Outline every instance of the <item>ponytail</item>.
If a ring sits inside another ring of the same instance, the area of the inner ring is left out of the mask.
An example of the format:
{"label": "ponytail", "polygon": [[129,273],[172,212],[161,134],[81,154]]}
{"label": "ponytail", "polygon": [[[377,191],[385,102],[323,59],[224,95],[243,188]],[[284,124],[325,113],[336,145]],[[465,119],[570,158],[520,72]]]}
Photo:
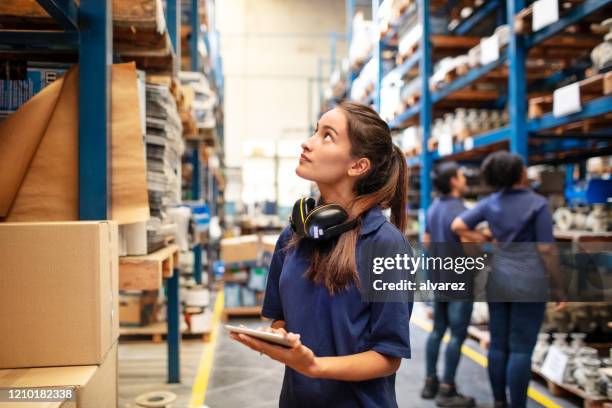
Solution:
{"label": "ponytail", "polygon": [[404,234],[406,227],[406,213],[407,197],[408,169],[406,160],[402,151],[398,146],[393,145],[394,164],[391,173],[391,180],[395,182],[395,191],[388,206],[391,208],[391,222]]}

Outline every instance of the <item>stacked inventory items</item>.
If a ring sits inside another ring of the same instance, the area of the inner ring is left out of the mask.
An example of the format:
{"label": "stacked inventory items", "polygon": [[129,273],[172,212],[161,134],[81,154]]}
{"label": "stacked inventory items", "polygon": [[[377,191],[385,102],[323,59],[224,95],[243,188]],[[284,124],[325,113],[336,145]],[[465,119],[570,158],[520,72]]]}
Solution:
{"label": "stacked inventory items", "polygon": [[255,235],[245,235],[239,237],[221,239],[221,258],[224,263],[224,285],[225,303],[224,314],[226,318],[235,315],[259,315],[263,300],[269,265],[278,236],[274,235],[259,236]]}
{"label": "stacked inventory items", "polygon": [[182,127],[180,118],[177,111],[176,104],[167,86],[147,83],[146,88],[147,114],[146,121],[147,125],[146,140],[147,168],[147,179],[151,217],[147,226],[147,235],[148,251],[151,252],[164,246],[166,236],[173,233],[174,228],[166,214],[166,208],[180,204],[181,194],[180,160],[184,147],[182,137]]}

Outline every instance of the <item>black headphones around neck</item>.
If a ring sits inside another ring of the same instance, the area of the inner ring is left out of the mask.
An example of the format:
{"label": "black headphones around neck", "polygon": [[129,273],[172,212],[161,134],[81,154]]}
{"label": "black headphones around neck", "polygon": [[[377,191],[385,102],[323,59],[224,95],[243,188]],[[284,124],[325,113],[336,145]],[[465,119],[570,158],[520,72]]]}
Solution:
{"label": "black headphones around neck", "polygon": [[292,230],[301,237],[305,237],[314,240],[325,240],[336,237],[349,230],[354,228],[358,223],[357,219],[345,222],[348,218],[348,214],[344,208],[337,204],[324,204],[317,206],[314,198],[310,197],[303,197],[295,202],[290,219]]}

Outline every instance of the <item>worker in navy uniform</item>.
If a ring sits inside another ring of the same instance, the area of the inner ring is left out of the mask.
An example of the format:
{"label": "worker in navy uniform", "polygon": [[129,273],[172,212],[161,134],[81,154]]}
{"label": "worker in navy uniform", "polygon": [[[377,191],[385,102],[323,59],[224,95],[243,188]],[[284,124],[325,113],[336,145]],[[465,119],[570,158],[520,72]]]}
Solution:
{"label": "worker in navy uniform", "polygon": [[[489,325],[491,337],[488,355],[488,372],[497,408],[521,408],[526,406],[529,381],[531,377],[531,357],[545,312],[546,301],[526,301],[549,297],[543,292],[549,289],[547,273],[542,258],[550,258],[555,249],[552,218],[547,200],[530,189],[526,168],[520,156],[502,150],[489,155],[480,167],[483,180],[496,191],[482,200],[473,208],[459,215],[450,226],[454,232],[460,234],[468,232],[484,221],[488,222],[489,227],[497,248],[492,262],[492,268],[487,285],[490,320]],[[556,309],[564,308],[564,302],[559,302]],[[507,299],[510,301],[490,301],[497,299]],[[506,388],[511,399],[508,404]]]}
{"label": "worker in navy uniform", "polygon": [[[298,200],[292,213],[291,226],[286,228],[279,237],[270,267],[262,315],[274,320],[268,331],[284,335],[292,344],[291,349],[273,345],[246,335],[232,334],[234,339],[286,365],[279,405],[283,407],[351,407],[396,407],[395,374],[403,359],[410,358],[409,325],[412,302],[377,302],[364,300],[360,286],[371,279],[372,265],[361,253],[375,248],[379,257],[413,255],[404,234],[406,201],[407,171],[404,155],[392,142],[388,126],[371,108],[356,103],[344,102],[320,117],[315,133],[302,144],[302,153],[296,171],[298,176],[316,183],[321,196],[317,203],[311,198]],[[386,207],[391,209],[391,222],[381,213]]]}
{"label": "worker in navy uniform", "polygon": [[[467,334],[473,308],[472,295],[472,277],[470,271],[458,274],[453,271],[430,270],[428,275],[431,280],[445,282],[463,282],[466,290],[459,292],[434,293],[435,300],[433,304],[433,329],[428,337],[426,347],[426,380],[420,396],[425,399],[435,399],[437,407],[473,407],[475,403],[474,399],[459,393],[455,384],[455,377],[461,354],[461,348]],[[428,250],[428,256],[444,258],[465,256],[459,235],[451,230],[451,222],[466,209],[462,198],[467,189],[466,177],[456,162],[443,162],[433,171],[433,183],[439,195],[430,206],[427,213],[424,243]],[[443,376],[440,383],[437,373],[437,367],[440,345],[447,329],[450,329],[450,338],[445,351]],[[474,231],[472,239],[481,241],[487,238]]]}

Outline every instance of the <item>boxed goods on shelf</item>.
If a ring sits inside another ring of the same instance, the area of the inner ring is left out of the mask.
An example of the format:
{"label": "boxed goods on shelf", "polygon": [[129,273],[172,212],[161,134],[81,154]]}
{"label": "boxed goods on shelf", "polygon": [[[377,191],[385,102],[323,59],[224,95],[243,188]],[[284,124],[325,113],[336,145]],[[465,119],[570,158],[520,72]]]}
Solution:
{"label": "boxed goods on shelf", "polygon": [[221,258],[226,264],[240,262],[257,261],[260,254],[260,238],[256,235],[246,235],[241,237],[231,238],[225,238],[221,240]]}
{"label": "boxed goods on shelf", "polygon": [[0,284],[4,292],[0,298],[0,325],[3,329],[0,338],[0,368],[35,367],[100,364],[118,336],[118,302],[117,225],[112,222],[59,222],[55,223],[0,223],[0,251],[3,262]]}
{"label": "boxed goods on shelf", "polygon": [[145,326],[156,321],[158,301],[158,290],[145,290],[143,291],[122,291],[119,296],[119,321],[121,326]]}

